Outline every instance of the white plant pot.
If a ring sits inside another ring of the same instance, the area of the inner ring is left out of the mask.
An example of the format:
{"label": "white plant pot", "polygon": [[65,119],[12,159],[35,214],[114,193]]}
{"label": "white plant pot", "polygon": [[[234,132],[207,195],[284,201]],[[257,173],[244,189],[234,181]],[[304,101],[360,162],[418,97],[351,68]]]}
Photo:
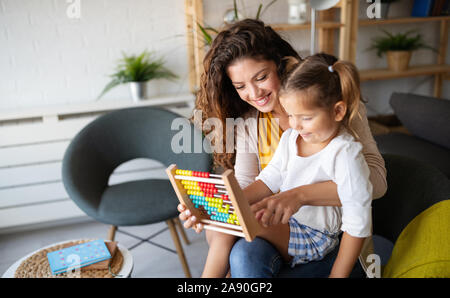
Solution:
{"label": "white plant pot", "polygon": [[131,96],[134,102],[139,102],[137,101],[145,100],[147,97],[146,82],[131,82],[129,83]]}

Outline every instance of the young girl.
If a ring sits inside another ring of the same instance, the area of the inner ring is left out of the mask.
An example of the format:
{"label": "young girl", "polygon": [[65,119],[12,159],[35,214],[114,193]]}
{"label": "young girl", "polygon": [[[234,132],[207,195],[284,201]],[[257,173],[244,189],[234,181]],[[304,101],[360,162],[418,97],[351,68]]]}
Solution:
{"label": "young girl", "polygon": [[[359,85],[359,77],[356,69],[353,65],[326,54],[315,54],[298,64],[294,58],[288,63],[291,69],[283,80],[280,92],[280,102],[288,115],[290,128],[284,132],[273,158],[257,177],[255,182],[246,188],[244,192],[258,218],[266,228],[260,236],[272,243],[291,266],[321,259],[339,243],[339,234],[343,231],[339,252],[331,271],[330,277],[348,277],[359,255],[365,238],[371,235],[371,212],[372,186],[369,180],[369,169],[362,153],[362,145],[356,141],[357,136],[350,129],[351,123],[358,115],[358,110],[361,99]],[[270,195],[300,186],[330,180],[336,183],[342,207],[322,206],[290,206],[288,201],[284,207],[278,203],[276,208],[284,208],[281,212],[265,202],[270,201]],[[204,273],[215,267],[216,272],[226,272],[228,263],[225,254],[219,251],[228,252],[233,242],[232,236],[222,234],[215,234],[209,239],[210,249]],[[294,215],[292,210],[298,210]]]}

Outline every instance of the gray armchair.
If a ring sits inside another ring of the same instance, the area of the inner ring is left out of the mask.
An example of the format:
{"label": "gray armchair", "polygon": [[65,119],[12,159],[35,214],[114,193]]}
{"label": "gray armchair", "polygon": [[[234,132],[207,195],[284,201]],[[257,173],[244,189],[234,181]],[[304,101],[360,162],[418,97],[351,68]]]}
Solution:
{"label": "gray armchair", "polygon": [[[170,230],[186,276],[191,276],[175,227],[177,220],[178,213],[177,209],[178,199],[168,179],[149,179],[126,182],[108,186],[109,177],[120,164],[136,158],[146,158],[159,161],[166,167],[173,163],[177,164],[179,168],[201,171],[209,171],[211,164],[211,156],[202,150],[202,153],[193,153],[194,138],[202,138],[201,132],[195,129],[186,119],[182,119],[184,127],[189,129],[189,134],[185,136],[190,138],[190,144],[183,144],[190,152],[176,154],[172,149],[172,139],[180,130],[171,130],[172,120],[183,117],[167,110],[147,107],[142,107],[119,110],[103,115],[96,119],[79,132],[71,142],[64,156],[62,171],[63,183],[70,197],[80,209],[95,220],[112,225],[109,238],[113,240],[117,226],[143,225],[166,221]],[[180,232],[185,233],[179,224]]]}

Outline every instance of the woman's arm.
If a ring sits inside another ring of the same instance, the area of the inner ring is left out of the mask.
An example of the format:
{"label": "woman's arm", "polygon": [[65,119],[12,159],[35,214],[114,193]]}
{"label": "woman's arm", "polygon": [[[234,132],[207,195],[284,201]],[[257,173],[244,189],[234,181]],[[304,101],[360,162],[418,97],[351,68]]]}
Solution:
{"label": "woman's arm", "polygon": [[379,151],[370,129],[366,113],[365,104],[360,104],[359,114],[362,118],[356,117],[352,124],[352,127],[358,135],[359,141],[363,146],[363,150],[362,151],[365,159],[369,167],[370,173],[369,179],[373,187],[373,200],[381,197],[387,192],[386,169],[384,160]]}

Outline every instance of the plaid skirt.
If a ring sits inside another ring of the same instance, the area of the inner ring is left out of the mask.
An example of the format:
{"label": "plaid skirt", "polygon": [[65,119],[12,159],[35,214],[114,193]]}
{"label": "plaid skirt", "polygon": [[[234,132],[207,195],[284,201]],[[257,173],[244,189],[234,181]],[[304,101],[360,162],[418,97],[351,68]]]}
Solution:
{"label": "plaid skirt", "polygon": [[324,258],[326,254],[333,250],[339,242],[339,233],[333,234],[322,232],[302,224],[298,223],[298,221],[291,217],[289,220],[290,234],[288,254],[293,257],[290,263],[293,268],[296,264],[301,264],[316,260],[320,260]]}

